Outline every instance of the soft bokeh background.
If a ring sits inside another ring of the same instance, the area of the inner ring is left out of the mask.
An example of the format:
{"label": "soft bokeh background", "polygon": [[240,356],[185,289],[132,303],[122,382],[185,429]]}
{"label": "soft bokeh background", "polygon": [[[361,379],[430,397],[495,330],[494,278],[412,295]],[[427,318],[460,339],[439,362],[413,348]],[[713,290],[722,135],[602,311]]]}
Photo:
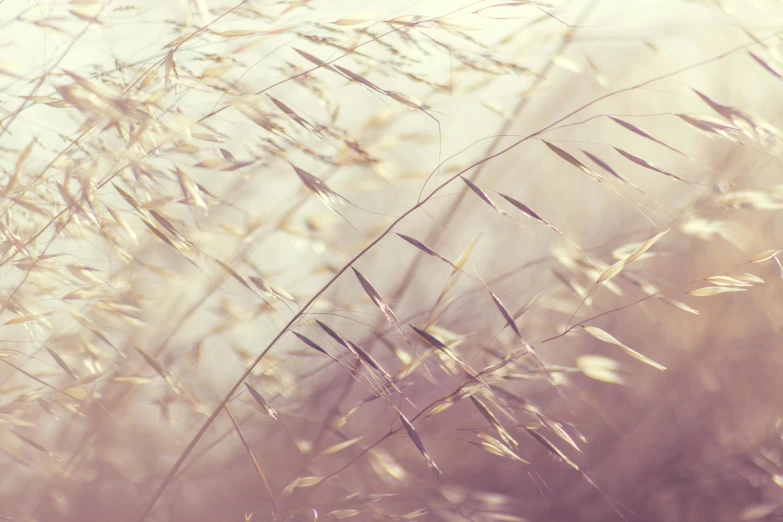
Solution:
{"label": "soft bokeh background", "polygon": [[[753,520],[781,516],[780,336],[783,269],[771,254],[783,244],[780,167],[781,2],[703,1],[409,2],[89,2],[41,4],[4,0],[0,37],[2,216],[0,394],[0,516],[13,520],[138,520],[163,482],[167,483],[148,520],[275,520],[370,520]],[[392,229],[422,242],[466,272],[455,279],[450,266],[390,232],[353,264],[393,309],[406,340],[380,313],[349,269],[300,317],[301,307],[392,222],[450,177],[530,136],[527,140],[464,173],[509,215],[500,214],[456,178]],[[223,409],[171,481],[165,475],[243,372],[293,317],[296,330],[341,360],[339,365],[286,332],[245,380],[266,399],[272,415],[242,386],[228,403],[242,436]],[[524,349],[489,294],[491,290],[512,314],[532,302],[515,323],[551,373],[527,355],[488,373],[486,385],[466,387],[470,375],[419,337],[409,325],[428,329],[477,373]],[[356,376],[348,370],[357,360],[314,322],[317,318],[368,352],[400,388],[377,397],[385,378],[367,362]],[[665,229],[666,234],[617,276],[590,292],[602,271]],[[584,321],[655,361],[646,365],[573,324]],[[309,191],[292,165],[322,179],[335,194]],[[497,193],[522,201],[551,226],[525,217]],[[416,445],[415,436],[444,474],[434,475]],[[730,288],[717,296],[687,295],[700,287]],[[657,166],[658,171],[636,164],[613,147]],[[398,411],[413,420],[414,435],[402,428]],[[351,48],[352,53],[314,71],[314,60],[335,60]],[[518,445],[503,439],[491,422],[500,423]],[[558,156],[544,141],[568,152],[577,164]],[[420,414],[426,404],[443,405],[451,407]],[[604,176],[599,184],[577,165]],[[760,263],[747,262],[772,248]]]}

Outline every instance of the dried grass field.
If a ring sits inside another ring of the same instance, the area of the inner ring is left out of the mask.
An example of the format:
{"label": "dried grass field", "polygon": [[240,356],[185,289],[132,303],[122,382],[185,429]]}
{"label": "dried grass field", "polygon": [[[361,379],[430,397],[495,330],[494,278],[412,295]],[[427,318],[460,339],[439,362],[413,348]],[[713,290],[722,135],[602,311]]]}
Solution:
{"label": "dried grass field", "polygon": [[477,521],[730,521],[783,519],[783,130],[783,4],[775,0],[537,0],[380,2],[340,0],[0,1],[0,521]]}

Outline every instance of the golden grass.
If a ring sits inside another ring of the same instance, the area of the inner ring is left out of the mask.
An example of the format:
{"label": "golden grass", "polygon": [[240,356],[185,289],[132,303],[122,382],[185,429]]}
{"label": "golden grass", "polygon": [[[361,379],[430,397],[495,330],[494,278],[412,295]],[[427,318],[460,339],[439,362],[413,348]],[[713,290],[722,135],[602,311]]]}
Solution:
{"label": "golden grass", "polygon": [[783,71],[782,9],[772,0],[627,3],[610,0],[379,4],[377,14],[349,12],[347,4],[310,1],[214,3],[195,0],[172,17],[166,6],[83,1],[30,6],[0,2],[6,21],[0,37],[0,169],[0,321],[4,325],[0,360],[0,521],[267,520],[281,522],[328,520],[759,520],[783,514],[780,400],[783,255],[780,106]]}

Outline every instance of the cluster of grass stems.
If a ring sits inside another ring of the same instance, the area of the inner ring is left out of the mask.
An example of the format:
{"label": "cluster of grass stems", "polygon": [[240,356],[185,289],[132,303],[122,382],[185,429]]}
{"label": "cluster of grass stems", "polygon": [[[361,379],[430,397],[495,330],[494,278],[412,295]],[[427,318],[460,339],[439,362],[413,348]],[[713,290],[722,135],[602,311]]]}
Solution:
{"label": "cluster of grass stems", "polygon": [[783,13],[778,2],[718,0],[636,3],[600,0],[379,3],[377,13],[336,13],[342,2],[193,0],[172,20],[163,7],[91,0],[24,5],[5,0],[0,38],[0,206],[0,521],[152,520],[299,521],[332,520],[757,520],[783,515],[783,455],[779,392],[783,229],[779,92],[783,91]]}

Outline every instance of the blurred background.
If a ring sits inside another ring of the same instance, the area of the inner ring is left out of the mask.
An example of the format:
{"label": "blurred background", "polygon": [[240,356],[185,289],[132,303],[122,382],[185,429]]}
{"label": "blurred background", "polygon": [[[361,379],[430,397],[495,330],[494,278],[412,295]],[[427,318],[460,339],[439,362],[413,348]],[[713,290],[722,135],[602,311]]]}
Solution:
{"label": "blurred background", "polygon": [[607,0],[481,2],[217,1],[123,3],[81,0],[48,4],[0,1],[0,136],[1,200],[0,319],[0,520],[411,520],[538,521],[583,520],[770,520],[782,517],[783,468],[779,346],[783,312],[781,140],[779,91],[783,88],[783,6],[775,0],[631,1]]}

